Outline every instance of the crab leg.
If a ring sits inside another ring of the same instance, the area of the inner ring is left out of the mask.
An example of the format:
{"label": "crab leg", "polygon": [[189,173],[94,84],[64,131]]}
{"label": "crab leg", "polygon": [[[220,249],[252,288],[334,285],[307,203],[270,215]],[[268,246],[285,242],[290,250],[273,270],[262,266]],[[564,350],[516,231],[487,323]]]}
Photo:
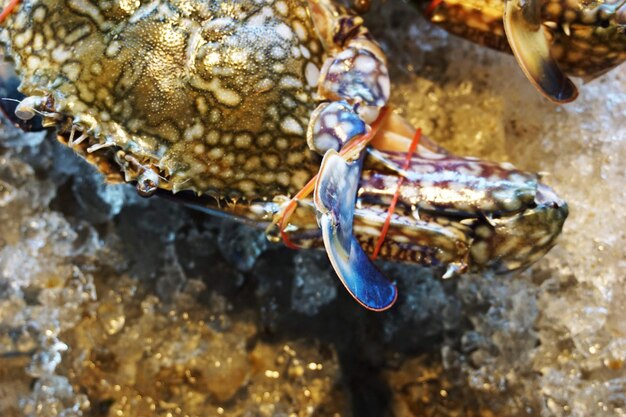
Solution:
{"label": "crab leg", "polygon": [[539,0],[522,1],[518,0],[506,0],[504,14],[504,27],[512,50],[520,66],[527,77],[544,96],[557,103],[565,103],[575,100],[578,94],[577,88],[559,67],[555,59],[551,56],[549,43],[541,23],[541,4]]}
{"label": "crab leg", "polygon": [[[386,115],[387,110],[383,108],[379,117],[369,132],[354,138],[338,153],[333,148],[326,152],[319,172],[289,203],[279,220],[281,237],[288,247],[297,248],[289,239],[285,229],[285,224],[296,209],[298,200],[305,198],[314,190],[314,201],[325,248],[330,261],[341,282],[351,295],[364,307],[374,311],[382,311],[392,307],[397,297],[397,289],[375,266],[365,253],[353,233],[354,209],[358,185],[362,170],[362,156],[367,145],[375,136]],[[355,162],[347,162],[355,156],[359,156]],[[380,240],[385,240],[382,234]]]}
{"label": "crab leg", "polygon": [[348,162],[335,151],[331,150],[325,154],[315,186],[314,201],[318,216],[318,220],[327,254],[335,271],[348,292],[362,305],[370,310],[381,311],[390,308],[396,300],[397,292],[395,285],[386,279],[364,252],[353,233],[354,207],[362,169],[362,158],[356,161]]}
{"label": "crab leg", "polygon": [[338,276],[351,295],[366,308],[376,311],[382,311],[392,306],[397,296],[396,286],[384,277],[368,257],[353,233],[355,202],[366,146],[375,135],[367,125],[380,119],[380,115],[389,98],[390,84],[384,55],[363,26],[361,17],[349,15],[342,8],[327,1],[311,0],[310,4],[314,21],[320,37],[329,50],[335,52],[325,62],[320,72],[318,94],[331,102],[321,104],[312,115],[306,137],[310,149],[325,156],[315,184],[314,202],[326,252]]}

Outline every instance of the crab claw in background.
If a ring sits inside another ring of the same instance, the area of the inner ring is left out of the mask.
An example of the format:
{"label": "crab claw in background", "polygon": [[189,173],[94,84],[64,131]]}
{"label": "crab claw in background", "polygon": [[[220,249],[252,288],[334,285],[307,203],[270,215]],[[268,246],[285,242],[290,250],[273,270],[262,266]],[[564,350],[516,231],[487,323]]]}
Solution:
{"label": "crab claw in background", "polygon": [[362,161],[348,162],[341,157],[337,152],[330,150],[325,155],[319,173],[314,194],[314,201],[326,251],[333,267],[338,276],[351,295],[363,306],[373,311],[382,311],[391,307],[397,298],[397,288],[376,267],[363,250],[353,234],[353,225],[354,209],[362,166]]}
{"label": "crab claw in background", "polygon": [[575,100],[578,95],[577,88],[559,67],[556,61],[550,54],[550,46],[541,21],[541,0],[506,0],[504,15],[504,28],[512,50],[519,64],[527,77],[545,97],[557,103],[566,103]]}

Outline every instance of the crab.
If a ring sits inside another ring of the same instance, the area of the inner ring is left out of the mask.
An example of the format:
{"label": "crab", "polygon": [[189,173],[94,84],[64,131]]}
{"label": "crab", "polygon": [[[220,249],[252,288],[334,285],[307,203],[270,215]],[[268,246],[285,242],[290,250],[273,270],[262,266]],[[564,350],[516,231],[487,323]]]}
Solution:
{"label": "crab", "polygon": [[418,0],[411,0],[422,8],[429,19],[455,34],[499,50],[512,52],[526,76],[545,97],[557,103],[565,103],[575,100],[578,95],[578,89],[566,74],[582,78],[586,82],[593,80],[626,61],[626,0],[433,0],[426,4]]}
{"label": "crab", "polygon": [[56,129],[58,139],[99,169],[109,182],[133,182],[141,195],[173,198],[205,211],[224,214],[267,229],[269,238],[281,238],[291,247],[324,247],[336,273],[350,294],[366,308],[380,312],[390,307],[397,298],[396,284],[381,273],[374,261],[375,257],[445,267],[445,278],[469,270],[491,270],[501,274],[523,268],[538,260],[553,246],[567,216],[567,205],[535,175],[505,164],[452,155],[421,134],[388,107],[390,85],[385,56],[358,16],[327,0],[155,1],[84,2],[53,0],[11,1],[3,12],[0,37],[21,81],[19,102],[12,117],[21,126],[39,115],[43,127]]}

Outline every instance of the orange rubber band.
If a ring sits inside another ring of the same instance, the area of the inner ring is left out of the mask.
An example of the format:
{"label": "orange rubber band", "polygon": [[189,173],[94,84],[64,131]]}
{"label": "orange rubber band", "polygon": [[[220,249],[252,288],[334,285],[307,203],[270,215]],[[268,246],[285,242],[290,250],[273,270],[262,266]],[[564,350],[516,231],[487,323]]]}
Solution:
{"label": "orange rubber band", "polygon": [[299,200],[307,197],[314,189],[315,184],[318,175],[315,175],[289,202],[282,215],[279,222],[279,226],[280,234],[284,244],[289,248],[296,250],[301,248],[291,241],[285,229],[289,220],[296,209]]}
{"label": "orange rubber band", "polygon": [[[405,178],[400,175],[392,201],[389,207],[385,221],[381,230],[381,234],[378,239],[373,253],[371,257],[372,261],[376,259],[384,242],[390,226],[391,219],[398,201],[402,184],[403,184]],[[421,129],[417,129],[414,136],[406,156],[405,161],[403,166],[403,170],[407,170],[409,168],[411,157],[415,152],[421,138]]]}
{"label": "orange rubber band", "polygon": [[432,0],[427,7],[424,12],[425,16],[429,18],[431,18],[434,12],[437,8],[439,5],[443,3],[443,0]]}
{"label": "orange rubber band", "polygon": [[[298,201],[307,197],[314,191],[316,181],[319,174],[316,174],[289,202],[278,221],[280,234],[284,244],[291,249],[300,249],[300,247],[291,241],[285,229],[291,216],[296,210]],[[383,107],[377,119],[372,123],[370,131],[362,135],[352,139],[340,150],[339,155],[353,158],[359,155],[362,151],[374,138],[380,129],[389,111],[389,107]]]}
{"label": "orange rubber band", "polygon": [[0,24],[3,23],[6,18],[13,12],[16,7],[20,2],[20,0],[11,0],[9,4],[4,8],[0,14]]}

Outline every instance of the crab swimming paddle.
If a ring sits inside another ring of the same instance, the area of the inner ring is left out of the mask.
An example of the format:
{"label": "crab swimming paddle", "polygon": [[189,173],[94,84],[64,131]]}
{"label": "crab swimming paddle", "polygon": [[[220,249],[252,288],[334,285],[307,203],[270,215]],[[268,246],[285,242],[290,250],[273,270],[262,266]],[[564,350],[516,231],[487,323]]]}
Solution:
{"label": "crab swimming paddle", "polygon": [[370,310],[381,311],[388,309],[394,304],[397,296],[396,286],[385,277],[376,267],[363,250],[353,234],[353,224],[354,212],[357,190],[362,167],[362,159],[349,163],[335,151],[330,149],[325,155],[319,173],[314,194],[314,200],[323,237],[323,241],[327,254],[336,273],[350,294],[362,305]]}

